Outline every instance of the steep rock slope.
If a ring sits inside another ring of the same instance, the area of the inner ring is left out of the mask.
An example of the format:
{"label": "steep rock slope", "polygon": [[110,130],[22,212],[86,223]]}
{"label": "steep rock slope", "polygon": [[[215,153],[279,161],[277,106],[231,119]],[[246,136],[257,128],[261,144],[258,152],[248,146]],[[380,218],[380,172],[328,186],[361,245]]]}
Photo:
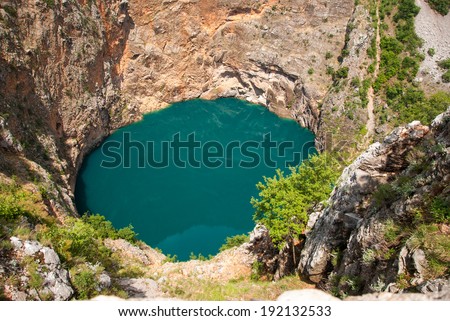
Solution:
{"label": "steep rock slope", "polygon": [[405,127],[398,128],[381,143],[374,144],[345,170],[328,202],[328,206],[321,212],[307,238],[306,244],[301,253],[299,272],[314,282],[321,282],[343,293],[372,292],[386,290],[395,292],[407,288],[417,286],[425,292],[429,286],[439,289],[445,281],[434,281],[427,284],[428,280],[448,275],[449,258],[448,253],[449,226],[444,223],[448,222],[449,208],[449,153],[450,109],[434,121],[430,129],[416,121]]}
{"label": "steep rock slope", "polygon": [[[110,130],[134,119],[132,111],[125,108],[120,98],[121,77],[118,68],[129,32],[133,25],[128,13],[127,3],[115,0],[94,2],[74,1],[38,1],[15,0],[2,3],[0,11],[0,97],[2,149],[1,166],[3,172],[12,173],[31,167],[29,161],[37,163],[47,175],[41,171],[30,174],[40,181],[51,173],[65,199],[61,198],[56,202],[62,203],[70,213],[74,211],[70,198],[76,173],[85,153],[108,134]],[[16,167],[17,159],[8,161],[8,155],[24,157]],[[26,177],[32,182],[33,177]]]}

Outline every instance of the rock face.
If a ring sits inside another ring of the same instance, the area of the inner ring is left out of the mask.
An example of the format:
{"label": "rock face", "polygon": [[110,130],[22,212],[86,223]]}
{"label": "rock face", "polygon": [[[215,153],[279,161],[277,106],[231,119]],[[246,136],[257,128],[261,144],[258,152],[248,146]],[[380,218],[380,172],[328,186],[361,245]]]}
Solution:
{"label": "rock face", "polygon": [[123,260],[128,260],[133,262],[137,262],[143,265],[150,265],[161,264],[166,258],[166,256],[159,252],[153,249],[146,245],[142,245],[139,247],[135,246],[124,240],[120,239],[114,240],[108,238],[105,242],[105,245],[114,252],[118,252]]}
{"label": "rock face", "polygon": [[[429,202],[427,197],[448,198],[449,169],[450,123],[450,109],[435,120],[430,129],[418,122],[414,122],[405,127],[397,129],[382,142],[374,144],[344,171],[328,202],[329,206],[322,211],[307,237],[298,268],[299,272],[314,282],[320,282],[328,279],[331,284],[336,278],[345,279],[344,283],[351,284],[355,293],[359,292],[400,291],[393,285],[401,275],[411,275],[408,286],[420,286],[426,279],[427,258],[423,250],[409,241],[402,249],[397,250],[399,245],[396,240],[386,241],[386,232],[390,225],[409,221],[417,210]],[[416,152],[422,148],[428,148],[424,156],[419,157],[410,151]],[[445,223],[437,233],[448,237]],[[415,172],[421,165],[426,166],[419,175]],[[399,238],[403,237],[398,230]]]}
{"label": "rock face", "polygon": [[[344,39],[347,23],[353,8],[353,1],[314,1],[292,0],[280,2],[271,0],[261,1],[237,1],[207,0],[193,1],[134,1],[129,7],[136,27],[131,31],[122,63],[124,74],[123,90],[131,103],[141,107],[142,111],[154,110],[175,101],[197,98],[237,97],[263,105],[282,116],[298,119],[303,126],[317,130],[319,114],[318,101],[324,96],[331,81],[326,74],[325,52],[338,52]],[[314,77],[308,74],[309,69],[314,70]]]}
{"label": "rock face", "polygon": [[[29,167],[28,160],[37,163],[47,173],[35,172],[34,176],[43,181],[50,172],[58,186],[54,203],[50,210],[62,215],[73,214],[75,210],[71,200],[76,172],[85,154],[115,128],[138,118],[120,99],[121,78],[119,65],[128,35],[133,23],[129,15],[127,2],[119,0],[108,0],[100,2],[56,1],[13,0],[3,3],[0,12],[0,115],[0,136],[3,148],[0,163],[2,170],[17,171]],[[10,156],[18,155],[24,159],[8,160]]]}
{"label": "rock face", "polygon": [[33,241],[23,241],[13,236],[10,240],[13,248],[13,255],[5,261],[1,259],[0,264],[7,276],[12,274],[20,281],[14,285],[10,285],[5,288],[5,293],[13,300],[54,300],[61,301],[68,300],[73,296],[74,292],[71,286],[68,271],[62,268],[59,257],[53,249],[42,246],[39,242]]}

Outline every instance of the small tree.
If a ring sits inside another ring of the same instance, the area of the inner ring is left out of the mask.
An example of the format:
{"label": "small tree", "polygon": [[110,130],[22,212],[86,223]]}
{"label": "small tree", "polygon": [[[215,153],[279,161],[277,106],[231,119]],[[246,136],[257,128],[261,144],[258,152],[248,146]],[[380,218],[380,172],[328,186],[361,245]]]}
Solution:
{"label": "small tree", "polygon": [[290,175],[285,176],[281,170],[278,170],[275,176],[271,178],[264,177],[264,182],[257,183],[257,187],[260,192],[258,198],[252,198],[251,202],[255,209],[255,213],[253,217],[254,221],[267,227],[274,244],[280,249],[288,242],[298,238],[303,232],[308,220],[308,213],[314,206],[328,198],[339,175],[339,165],[337,161],[327,154],[314,155],[299,166],[291,169]]}

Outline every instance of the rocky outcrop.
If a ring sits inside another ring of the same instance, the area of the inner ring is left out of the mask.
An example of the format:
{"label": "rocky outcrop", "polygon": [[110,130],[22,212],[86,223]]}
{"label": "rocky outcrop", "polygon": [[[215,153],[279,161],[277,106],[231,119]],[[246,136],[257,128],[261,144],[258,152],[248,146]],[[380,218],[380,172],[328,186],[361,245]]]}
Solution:
{"label": "rocky outcrop", "polygon": [[[419,286],[429,278],[426,273],[427,259],[424,250],[406,239],[406,247],[399,248],[398,240],[386,241],[386,234],[391,225],[409,224],[418,211],[428,206],[430,198],[448,199],[449,165],[449,146],[450,110],[436,118],[430,129],[416,122],[395,130],[381,143],[374,144],[348,167],[344,171],[328,202],[328,206],[320,214],[312,229],[309,233],[300,259],[299,272],[314,282],[331,283],[338,281],[337,288],[344,283],[351,288],[354,293],[378,292],[383,290],[399,292],[395,285],[399,277],[409,274],[408,286]],[[421,157],[418,151],[426,147],[426,151]],[[440,233],[448,233],[445,223]],[[397,227],[398,239],[402,238],[400,231],[401,227]]]}
{"label": "rocky outcrop", "polygon": [[16,237],[11,237],[12,250],[12,254],[0,260],[1,278],[14,278],[15,281],[11,280],[5,287],[5,294],[14,301],[37,300],[68,300],[73,296],[74,292],[70,282],[68,271],[62,268],[59,257],[53,249],[43,246],[39,242],[33,241],[23,241]]}
{"label": "rocky outcrop", "polygon": [[278,280],[293,273],[298,264],[300,256],[300,243],[291,243],[287,244],[280,250],[273,244],[267,228],[261,225],[257,225],[254,230],[250,234],[250,238],[249,243],[244,245],[250,252],[259,266],[258,274],[262,277],[270,279]]}
{"label": "rocky outcrop", "polygon": [[[407,167],[406,157],[408,152],[419,143],[429,130],[427,127],[415,122],[406,127],[397,129],[382,142],[374,144],[343,172],[338,184],[329,200],[329,206],[322,212],[313,229],[307,237],[306,243],[302,253],[299,269],[302,274],[306,275],[312,280],[317,282],[321,280],[329,267],[328,265],[331,258],[331,252],[335,249],[346,245],[347,241],[356,241],[367,234],[372,234],[381,228],[374,220],[368,207],[370,198],[380,184],[387,183],[394,176]],[[356,231],[360,233],[358,238]],[[351,239],[352,232],[354,235]]]}
{"label": "rocky outcrop", "polygon": [[137,246],[131,244],[125,240],[119,239],[116,240],[108,239],[105,242],[105,246],[112,250],[114,252],[119,254],[121,259],[125,261],[131,262],[135,262],[139,264],[144,266],[155,265],[159,265],[163,263],[166,258],[166,256],[145,244],[141,244]]}

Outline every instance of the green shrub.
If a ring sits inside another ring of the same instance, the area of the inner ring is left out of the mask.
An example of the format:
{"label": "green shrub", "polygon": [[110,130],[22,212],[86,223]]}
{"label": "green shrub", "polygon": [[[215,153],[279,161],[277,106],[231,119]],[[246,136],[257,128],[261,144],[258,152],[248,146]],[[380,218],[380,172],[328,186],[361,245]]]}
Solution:
{"label": "green shrub", "polygon": [[6,219],[8,221],[14,220],[18,218],[20,216],[27,215],[29,214],[22,206],[18,205],[16,201],[13,198],[9,197],[3,197],[3,195],[0,195],[0,218]]}
{"label": "green shrub", "polygon": [[359,87],[361,83],[360,84],[360,79],[357,77],[353,77],[350,84],[351,84],[352,87],[357,88]]}
{"label": "green shrub", "polygon": [[424,124],[430,124],[435,117],[446,110],[450,103],[450,93],[442,92],[438,92],[428,98],[425,95],[423,91],[414,87],[410,86],[403,88],[400,86],[395,85],[392,87],[388,88],[386,92],[388,98],[388,103],[393,110],[397,112],[398,116],[396,119],[396,124],[401,124],[408,123],[415,120],[419,120]]}
{"label": "green shrub", "polygon": [[389,205],[396,199],[397,199],[399,195],[398,195],[393,186],[394,185],[387,183],[389,184],[381,184],[378,188],[376,192],[374,192],[373,196],[375,203],[376,206],[381,207],[379,206]]}
{"label": "green shrub", "polygon": [[256,281],[260,280],[262,276],[263,276],[265,271],[263,262],[258,261],[254,261],[252,265],[252,269],[251,276],[250,275],[251,280]]}
{"label": "green shrub", "polygon": [[436,197],[432,202],[430,211],[434,222],[439,223],[448,223],[450,220],[450,202],[449,200],[442,197]]}
{"label": "green shrub", "polygon": [[9,5],[2,5],[3,10],[7,13],[10,17],[17,18],[17,12],[16,8],[13,7]]}
{"label": "green shrub", "polygon": [[49,8],[54,8],[55,6],[55,0],[44,0],[44,1]]}
{"label": "green shrub", "polygon": [[225,244],[223,244],[219,250],[221,252],[232,248],[237,247],[249,241],[249,236],[245,234],[241,234],[243,235],[238,235],[226,238]]}
{"label": "green shrub", "polygon": [[193,260],[206,261],[212,258],[212,256],[207,257],[203,255],[200,252],[197,256],[195,253],[191,252],[189,258],[189,260]]}
{"label": "green shrub", "polygon": [[314,74],[314,70],[315,69],[312,68],[308,69],[308,73],[309,75],[313,75]]}
{"label": "green shrub", "polygon": [[443,60],[439,62],[438,61],[438,66],[444,69],[450,69],[450,58],[446,58],[448,59]]}
{"label": "green shrub", "polygon": [[177,255],[175,255],[167,254],[165,259],[164,262],[165,263],[169,262],[172,263],[178,262],[178,259]]}
{"label": "green shrub", "polygon": [[103,239],[109,238],[114,239],[124,239],[135,244],[137,235],[133,230],[132,224],[127,227],[117,230],[113,227],[112,223],[103,216],[99,215],[87,215],[87,214],[82,217],[83,222],[91,226],[95,231],[95,237]]}
{"label": "green shrub", "polygon": [[388,219],[385,223],[384,228],[384,236],[387,242],[390,243],[395,243],[401,235],[402,230],[401,226],[397,225],[392,219]]}
{"label": "green shrub", "polygon": [[71,269],[70,272],[71,282],[75,289],[77,298],[83,300],[88,299],[98,294],[97,287],[98,289],[98,283],[96,277],[96,273],[90,268],[84,265],[82,265]]}
{"label": "green shrub", "polygon": [[411,237],[408,241],[408,245],[412,248],[420,248],[424,250],[428,262],[426,278],[438,278],[446,275],[450,268],[450,238],[444,233],[440,232],[438,226],[433,224],[423,224],[416,227]]}
{"label": "green shrub", "polygon": [[394,21],[398,22],[401,19],[406,21],[412,19],[416,16],[417,16],[420,11],[420,8],[415,4],[415,0],[400,0],[397,14],[394,17]]}
{"label": "green shrub", "polygon": [[274,244],[280,248],[284,246],[285,242],[296,238],[303,232],[308,220],[308,211],[317,204],[327,199],[334,186],[335,181],[339,176],[339,165],[335,159],[325,153],[324,154],[312,156],[309,160],[304,161],[301,165],[295,168],[291,168],[291,173],[286,176],[279,169],[273,178],[264,177],[264,182],[256,184],[259,191],[259,198],[252,198],[251,203],[255,209],[255,213],[253,217],[254,221],[267,227]]}
{"label": "green shrub", "polygon": [[446,71],[442,76],[442,81],[445,83],[450,83],[450,70]]}
{"label": "green shrub", "polygon": [[64,262],[66,262],[69,266],[73,266],[82,261],[90,262],[94,264],[99,262],[105,265],[111,265],[111,251],[103,245],[102,238],[92,226],[79,219],[73,218],[66,218],[64,226],[54,225],[48,227],[40,232],[38,236],[40,240],[49,242],[54,248]]}
{"label": "green shrub", "polygon": [[435,54],[435,49],[433,48],[429,48],[427,52],[429,56],[433,57]]}
{"label": "green shrub", "polygon": [[348,77],[349,68],[347,67],[343,67],[339,69],[334,73],[334,78],[335,80],[339,79],[343,79]]}
{"label": "green shrub", "polygon": [[334,76],[334,74],[335,72],[333,67],[329,66],[327,66],[326,70],[326,74],[329,75]]}
{"label": "green shrub", "polygon": [[450,5],[450,0],[427,0],[427,1],[432,9],[436,10],[439,13],[444,16],[448,14],[449,13]]}
{"label": "green shrub", "polygon": [[389,37],[382,37],[381,41],[380,46],[382,50],[392,52],[398,55],[399,54],[403,52],[404,48],[403,44],[395,38]]}

